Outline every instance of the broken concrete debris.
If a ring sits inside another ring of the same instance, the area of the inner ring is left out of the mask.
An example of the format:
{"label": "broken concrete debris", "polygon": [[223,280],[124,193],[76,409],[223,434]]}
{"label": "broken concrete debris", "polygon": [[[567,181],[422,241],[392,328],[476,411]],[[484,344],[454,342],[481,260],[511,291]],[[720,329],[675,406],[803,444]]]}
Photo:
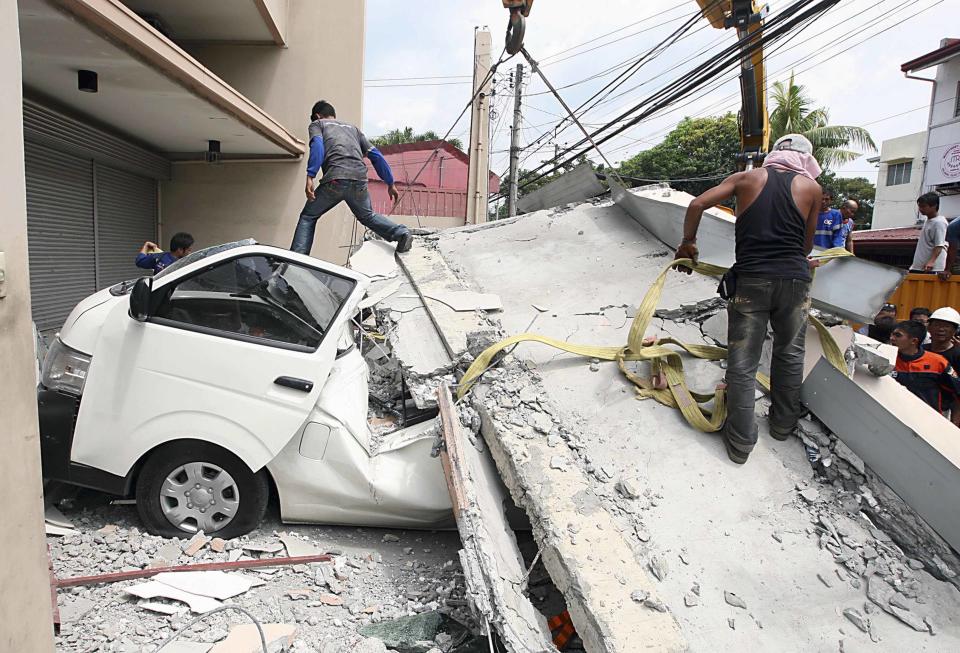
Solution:
{"label": "broken concrete debris", "polygon": [[746,610],[747,606],[743,599],[738,596],[734,593],[729,591],[724,591],[724,599],[727,604],[732,606]]}

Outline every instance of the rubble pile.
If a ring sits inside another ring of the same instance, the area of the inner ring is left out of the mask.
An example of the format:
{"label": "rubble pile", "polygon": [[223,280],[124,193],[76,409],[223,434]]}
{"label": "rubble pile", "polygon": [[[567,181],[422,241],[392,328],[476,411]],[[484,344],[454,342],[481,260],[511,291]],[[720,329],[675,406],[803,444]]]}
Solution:
{"label": "rubble pile", "polygon": [[[266,524],[251,534],[227,541],[202,535],[170,540],[141,532],[132,520],[125,519],[129,506],[76,507],[70,498],[60,503],[65,515],[72,520],[77,533],[47,539],[54,572],[60,579],[142,569],[327,552],[333,559],[329,562],[279,566],[224,572],[185,572],[224,575],[248,589],[221,602],[245,608],[261,622],[297,626],[290,650],[300,653],[378,653],[388,650],[380,636],[363,634],[366,627],[379,626],[379,633],[388,632],[393,619],[418,617],[442,623],[427,646],[421,641],[407,651],[447,653],[456,642],[449,633],[467,633],[464,624],[473,625],[464,598],[463,578],[456,555],[460,543],[455,533],[387,532],[358,528],[286,528],[278,524]],[[104,651],[147,652],[196,616],[202,603],[193,612],[188,604],[167,597],[168,591],[153,599],[141,599],[128,592],[146,583],[157,584],[156,577],[58,589],[62,625],[57,641],[58,652]],[[215,643],[226,639],[234,626],[247,620],[231,611],[211,615],[185,632],[178,641]]]}

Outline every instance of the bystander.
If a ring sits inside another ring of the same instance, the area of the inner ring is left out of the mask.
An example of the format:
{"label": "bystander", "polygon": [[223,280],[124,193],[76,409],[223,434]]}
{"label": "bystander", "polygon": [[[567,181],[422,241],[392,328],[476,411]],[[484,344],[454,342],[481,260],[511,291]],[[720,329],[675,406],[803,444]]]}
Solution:
{"label": "bystander", "polygon": [[[892,375],[900,383],[930,406],[939,412],[953,405],[957,397],[957,389],[956,376],[946,358],[939,354],[924,350],[922,343],[926,336],[926,328],[918,322],[909,320],[898,323],[894,328],[890,337],[890,343],[898,348],[897,361]],[[942,397],[947,397],[948,403],[944,407]]]}
{"label": "bystander", "polygon": [[[945,357],[954,371],[960,373],[960,341],[958,341],[958,330],[960,330],[960,312],[950,307],[943,307],[936,310],[931,314],[928,324],[930,343],[927,350]],[[949,397],[941,396],[941,405],[950,409],[950,418],[955,425],[960,426],[960,400],[949,401]]]}
{"label": "bystander", "polygon": [[842,218],[840,211],[831,207],[833,200],[833,196],[831,191],[824,189],[822,192],[822,198],[815,231],[813,245],[818,248],[825,249],[829,249],[835,246],[835,241],[840,237]]}
{"label": "bystander", "polygon": [[933,191],[920,196],[917,201],[918,210],[925,220],[918,238],[913,261],[910,267],[910,272],[928,272],[939,273],[945,271],[947,255],[947,244],[946,235],[948,224],[946,218],[939,214],[939,196]]}
{"label": "bystander", "polygon": [[887,302],[881,308],[874,318],[873,324],[865,325],[860,328],[857,332],[882,343],[888,342],[891,333],[896,323],[896,306]]}

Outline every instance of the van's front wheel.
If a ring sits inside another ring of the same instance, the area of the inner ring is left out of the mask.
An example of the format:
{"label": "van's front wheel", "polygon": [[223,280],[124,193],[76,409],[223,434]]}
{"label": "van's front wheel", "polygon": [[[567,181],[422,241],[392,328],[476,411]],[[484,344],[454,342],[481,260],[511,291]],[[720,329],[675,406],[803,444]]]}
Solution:
{"label": "van's front wheel", "polygon": [[242,535],[257,527],[266,512],[269,488],[265,469],[255,474],[235,455],[213,444],[199,441],[181,441],[160,448],[151,454],[140,473],[136,485],[137,510],[149,533],[170,537],[184,537],[200,531],[226,538]]}

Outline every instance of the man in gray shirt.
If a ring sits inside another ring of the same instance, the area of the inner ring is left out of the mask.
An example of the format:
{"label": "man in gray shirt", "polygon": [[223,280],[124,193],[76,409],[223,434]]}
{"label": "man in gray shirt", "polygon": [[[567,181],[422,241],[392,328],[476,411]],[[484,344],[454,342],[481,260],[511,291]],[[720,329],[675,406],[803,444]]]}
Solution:
{"label": "man in gray shirt", "polygon": [[925,218],[918,240],[913,261],[910,267],[910,272],[931,272],[938,273],[943,271],[945,267],[947,254],[947,242],[946,238],[948,223],[944,216],[939,215],[939,196],[933,192],[922,194],[917,200],[918,210]]}
{"label": "man in gray shirt", "polygon": [[[397,242],[397,252],[402,253],[411,250],[412,236],[406,226],[397,224],[373,211],[367,184],[367,167],[362,158],[369,158],[377,174],[388,186],[388,194],[395,203],[399,198],[390,167],[382,155],[356,126],[336,120],[335,108],[330,103],[320,100],[311,109],[311,123],[309,127],[309,148],[305,192],[307,201],[300,215],[291,247],[292,251],[309,255],[313,242],[317,219],[344,200],[358,221],[385,240]],[[320,175],[320,185],[314,188],[315,178]]]}

